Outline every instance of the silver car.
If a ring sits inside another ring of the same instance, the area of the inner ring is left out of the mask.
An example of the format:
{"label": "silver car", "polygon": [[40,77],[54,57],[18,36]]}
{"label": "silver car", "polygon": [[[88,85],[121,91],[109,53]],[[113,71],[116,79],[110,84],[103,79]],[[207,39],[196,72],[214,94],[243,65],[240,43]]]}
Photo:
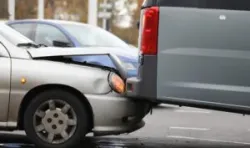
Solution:
{"label": "silver car", "polygon": [[[132,132],[144,126],[143,118],[150,111],[150,106],[145,102],[140,102],[128,99],[123,96],[124,88],[125,73],[118,58],[114,55],[109,54],[108,50],[104,49],[86,48],[74,48],[70,49],[66,48],[60,49],[61,48],[46,47],[34,44],[33,42],[4,24],[0,24],[0,100],[0,128],[7,130],[24,130],[31,141],[40,147],[47,148],[68,148],[78,144],[80,140],[88,133],[92,132],[96,135],[103,135],[118,134]],[[96,55],[98,54],[108,55],[118,67],[118,70],[108,67],[97,65],[93,63],[80,62],[74,61],[72,57],[82,55]],[[127,55],[124,50],[123,55]]]}

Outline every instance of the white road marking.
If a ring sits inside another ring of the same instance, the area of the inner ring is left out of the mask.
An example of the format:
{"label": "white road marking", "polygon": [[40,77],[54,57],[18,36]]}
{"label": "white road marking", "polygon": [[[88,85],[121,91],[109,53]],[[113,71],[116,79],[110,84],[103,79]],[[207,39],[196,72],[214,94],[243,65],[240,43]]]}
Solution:
{"label": "white road marking", "polygon": [[196,113],[205,114],[209,114],[212,112],[206,111],[192,110],[177,110],[173,112],[186,113]]}
{"label": "white road marking", "polygon": [[171,135],[166,137],[169,137],[167,138],[182,139],[194,140],[205,141],[211,142],[226,143],[238,144],[245,145],[250,145],[250,143],[245,142],[231,141],[218,140],[214,139],[205,139],[192,137],[178,136]]}
{"label": "white road marking", "polygon": [[170,129],[174,129],[183,130],[190,130],[203,131],[207,131],[211,130],[207,128],[202,128],[188,127],[170,127]]}

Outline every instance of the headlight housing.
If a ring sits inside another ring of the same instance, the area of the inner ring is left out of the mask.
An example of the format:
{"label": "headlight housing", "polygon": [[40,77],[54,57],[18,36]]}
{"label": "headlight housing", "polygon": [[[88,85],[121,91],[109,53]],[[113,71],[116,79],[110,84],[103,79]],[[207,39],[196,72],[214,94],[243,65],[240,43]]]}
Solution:
{"label": "headlight housing", "polygon": [[123,63],[124,68],[127,70],[136,70],[137,67],[132,63]]}
{"label": "headlight housing", "polygon": [[111,88],[116,92],[122,94],[125,92],[125,85],[124,81],[121,77],[114,73],[110,73],[109,78],[109,83]]}

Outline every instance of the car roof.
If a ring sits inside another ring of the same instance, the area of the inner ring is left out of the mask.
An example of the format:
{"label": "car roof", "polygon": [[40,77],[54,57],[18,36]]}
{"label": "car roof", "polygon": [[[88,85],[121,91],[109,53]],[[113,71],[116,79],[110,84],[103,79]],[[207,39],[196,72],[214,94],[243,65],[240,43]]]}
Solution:
{"label": "car roof", "polygon": [[24,19],[20,20],[17,20],[9,21],[9,23],[14,22],[30,22],[37,23],[41,22],[39,23],[55,24],[61,25],[62,24],[71,24],[84,26],[89,27],[94,26],[85,23],[72,21],[60,20],[44,19]]}

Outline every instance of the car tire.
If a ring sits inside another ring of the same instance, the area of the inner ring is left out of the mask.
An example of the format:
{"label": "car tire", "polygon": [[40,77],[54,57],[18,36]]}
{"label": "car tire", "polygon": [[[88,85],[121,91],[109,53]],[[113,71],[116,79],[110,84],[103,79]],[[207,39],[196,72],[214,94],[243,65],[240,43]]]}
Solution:
{"label": "car tire", "polygon": [[32,142],[39,147],[44,148],[68,148],[72,147],[77,146],[89,131],[89,123],[88,113],[86,108],[79,98],[72,94],[68,92],[60,90],[50,90],[41,93],[34,97],[28,106],[24,114],[24,128],[27,135]]}

